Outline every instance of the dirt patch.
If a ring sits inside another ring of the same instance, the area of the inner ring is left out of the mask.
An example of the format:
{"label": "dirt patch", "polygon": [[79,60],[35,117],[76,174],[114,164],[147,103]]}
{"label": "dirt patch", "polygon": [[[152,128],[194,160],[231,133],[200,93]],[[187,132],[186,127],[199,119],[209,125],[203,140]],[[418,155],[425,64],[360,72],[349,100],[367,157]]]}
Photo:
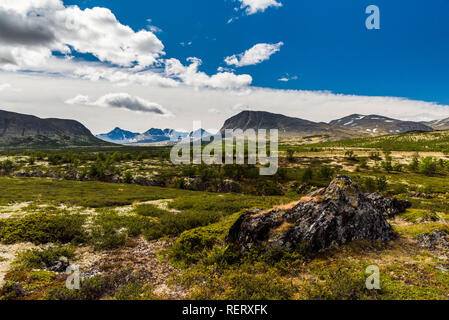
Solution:
{"label": "dirt patch", "polygon": [[37,248],[34,244],[30,243],[21,243],[17,244],[9,245],[4,245],[0,244],[0,287],[4,286],[4,278],[11,266],[11,264],[19,253],[30,249]]}

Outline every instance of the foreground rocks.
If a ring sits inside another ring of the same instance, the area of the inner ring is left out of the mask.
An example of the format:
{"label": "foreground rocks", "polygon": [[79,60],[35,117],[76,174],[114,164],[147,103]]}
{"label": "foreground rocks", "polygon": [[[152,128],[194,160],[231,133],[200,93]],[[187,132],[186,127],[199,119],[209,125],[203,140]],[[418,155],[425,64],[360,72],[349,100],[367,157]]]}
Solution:
{"label": "foreground rocks", "polygon": [[226,241],[237,245],[241,251],[245,251],[254,246],[264,246],[289,249],[299,246],[305,249],[316,252],[325,250],[357,240],[388,241],[395,238],[395,233],[385,219],[406,210],[405,209],[411,205],[407,202],[384,198],[379,194],[373,194],[367,195],[360,192],[356,183],[346,176],[339,176],[326,188],[318,190],[301,199],[299,203],[291,209],[285,210],[277,209],[267,212],[248,212],[242,215],[231,228]]}

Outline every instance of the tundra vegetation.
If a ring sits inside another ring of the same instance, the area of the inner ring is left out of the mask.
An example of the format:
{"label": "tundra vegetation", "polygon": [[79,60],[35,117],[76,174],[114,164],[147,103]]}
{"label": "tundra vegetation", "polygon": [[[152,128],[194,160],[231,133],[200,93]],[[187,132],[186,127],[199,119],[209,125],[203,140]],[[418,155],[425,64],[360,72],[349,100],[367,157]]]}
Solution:
{"label": "tundra vegetation", "polygon": [[[330,142],[321,142],[313,145],[285,144],[280,146],[280,167],[275,176],[259,176],[257,166],[224,165],[220,166],[193,165],[173,166],[168,159],[170,149],[163,147],[116,147],[52,150],[5,150],[0,156],[0,299],[44,299],[69,300],[119,299],[449,299],[449,248],[444,246],[429,247],[419,240],[438,232],[449,237],[449,162],[448,131],[426,133],[414,133]],[[410,201],[413,207],[388,221],[398,235],[394,240],[382,243],[359,241],[318,253],[307,252],[300,246],[288,250],[254,247],[243,253],[224,241],[230,228],[245,211],[254,209],[287,208],[306,194],[325,186],[338,174],[346,174],[358,183],[363,192],[379,192],[386,196]],[[69,265],[79,265],[82,280],[80,290],[67,290],[65,268]],[[366,290],[366,267],[376,265],[380,268],[381,290]]]}

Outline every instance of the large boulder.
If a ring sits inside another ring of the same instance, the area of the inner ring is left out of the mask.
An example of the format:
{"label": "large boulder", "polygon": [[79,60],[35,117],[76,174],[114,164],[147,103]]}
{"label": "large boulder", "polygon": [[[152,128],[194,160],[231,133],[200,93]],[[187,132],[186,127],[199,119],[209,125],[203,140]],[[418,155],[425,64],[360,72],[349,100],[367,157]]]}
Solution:
{"label": "large boulder", "polygon": [[360,192],[356,183],[347,176],[341,175],[331,182],[329,186],[311,193],[301,199],[292,209],[274,209],[268,212],[250,211],[242,215],[231,228],[226,241],[237,245],[243,252],[254,246],[264,246],[290,249],[300,246],[304,249],[317,252],[358,240],[385,241],[392,240],[396,236],[392,228],[386,220],[386,216],[408,206],[404,204],[399,208],[392,208],[396,203],[390,199],[386,199],[377,194],[373,196],[367,195]]}

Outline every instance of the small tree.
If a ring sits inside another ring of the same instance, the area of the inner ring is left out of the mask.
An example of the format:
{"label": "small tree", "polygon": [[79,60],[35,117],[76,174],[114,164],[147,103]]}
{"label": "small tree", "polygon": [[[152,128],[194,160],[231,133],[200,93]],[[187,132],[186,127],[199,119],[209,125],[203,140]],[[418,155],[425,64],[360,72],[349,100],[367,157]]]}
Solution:
{"label": "small tree", "polygon": [[307,168],[306,168],[302,175],[301,180],[304,183],[308,183],[312,180],[313,176],[313,169],[309,167]]}
{"label": "small tree", "polygon": [[412,161],[409,165],[409,169],[414,172],[417,172],[419,168],[419,159],[415,156],[412,160]]}
{"label": "small tree", "polygon": [[287,149],[287,157],[288,161],[292,162],[294,161],[294,157],[295,151],[292,149]]}
{"label": "small tree", "polygon": [[131,172],[130,171],[126,171],[124,175],[124,182],[128,184],[131,184],[133,180],[133,176]]}
{"label": "small tree", "polygon": [[376,186],[378,191],[384,191],[386,190],[388,185],[387,180],[385,176],[381,176],[376,178]]}
{"label": "small tree", "polygon": [[437,169],[438,165],[434,158],[430,157],[426,157],[422,159],[419,165],[419,172],[428,176],[434,175],[437,171]]}

